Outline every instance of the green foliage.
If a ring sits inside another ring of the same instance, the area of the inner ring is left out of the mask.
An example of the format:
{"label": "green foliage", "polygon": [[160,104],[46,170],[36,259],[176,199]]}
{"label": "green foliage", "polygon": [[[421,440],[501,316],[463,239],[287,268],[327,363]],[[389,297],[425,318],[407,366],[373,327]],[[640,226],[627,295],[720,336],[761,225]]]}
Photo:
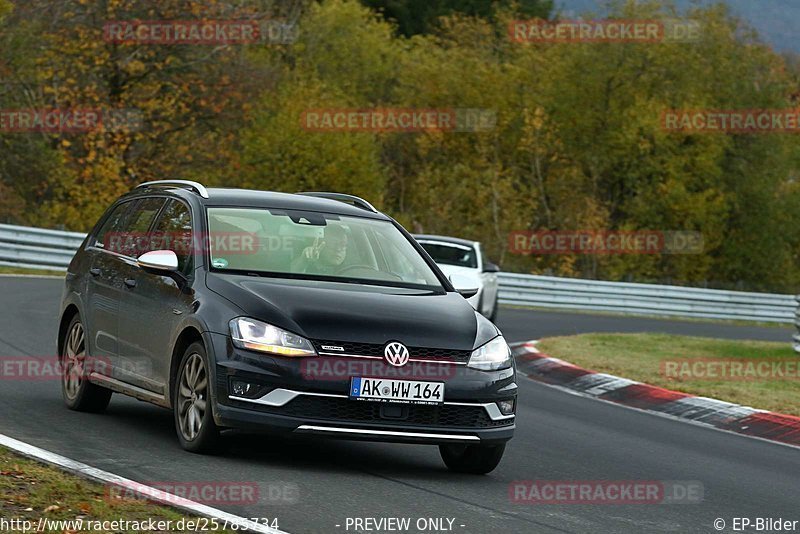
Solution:
{"label": "green foliage", "polygon": [[290,192],[326,190],[345,191],[369,198],[379,205],[385,188],[384,175],[380,160],[380,144],[370,136],[358,133],[309,132],[302,127],[300,118],[305,110],[348,107],[348,100],[342,96],[337,97],[317,81],[296,81],[260,102],[258,114],[243,136],[242,174],[240,180],[233,180],[236,185],[249,188]]}
{"label": "green foliage", "polygon": [[[663,282],[796,293],[800,282],[800,139],[784,134],[738,135],[665,132],[660,116],[666,109],[787,109],[800,102],[800,60],[775,54],[720,6],[697,8],[689,15],[702,23],[699,42],[515,44],[506,34],[509,21],[549,14],[551,1],[300,1],[290,3],[169,0],[155,4],[141,0],[67,1],[62,9],[49,14],[46,0],[19,2],[0,25],[0,105],[3,109],[68,106],[121,107],[141,110],[145,127],[131,132],[95,132],[80,135],[0,133],[0,221],[87,228],[112,198],[144,179],[171,177],[195,179],[211,184],[288,191],[323,189],[364,195],[413,230],[475,238],[507,270],[604,279]],[[103,20],[265,17],[272,13],[297,21],[300,36],[293,45],[207,46],[114,45],[101,39]],[[508,233],[523,230],[633,230],[701,231],[706,250],[695,255],[521,256],[508,252]],[[496,117],[495,126],[478,132],[431,131],[411,133],[310,130],[301,123],[304,113],[317,110],[373,108],[482,109]],[[676,16],[663,2],[613,2],[615,17],[649,19]]]}
{"label": "green foliage", "polygon": [[386,18],[395,22],[401,34],[407,36],[419,34],[432,33],[437,29],[438,18],[459,14],[490,19],[500,10],[513,6],[521,16],[529,18],[547,18],[553,8],[553,0],[363,0],[364,4],[382,13]]}

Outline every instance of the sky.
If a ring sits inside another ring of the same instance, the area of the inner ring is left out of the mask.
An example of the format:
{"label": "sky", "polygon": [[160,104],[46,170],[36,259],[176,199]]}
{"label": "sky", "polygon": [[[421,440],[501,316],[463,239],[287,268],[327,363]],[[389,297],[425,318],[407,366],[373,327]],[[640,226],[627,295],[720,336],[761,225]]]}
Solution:
{"label": "sky", "polygon": [[[778,51],[791,51],[800,53],[800,0],[722,0],[730,6],[736,14],[751,24],[759,33],[764,41],[770,44]],[[602,15],[604,11],[605,0],[556,0],[556,5],[560,7],[565,19],[590,11]],[[721,0],[674,0],[676,5],[681,9],[685,9],[693,4],[707,5],[719,2]]]}

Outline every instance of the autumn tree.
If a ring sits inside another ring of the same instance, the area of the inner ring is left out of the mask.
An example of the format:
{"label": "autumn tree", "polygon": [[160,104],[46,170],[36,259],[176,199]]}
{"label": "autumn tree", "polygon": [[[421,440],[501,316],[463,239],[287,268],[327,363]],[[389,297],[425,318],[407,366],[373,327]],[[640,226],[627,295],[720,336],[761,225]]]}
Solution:
{"label": "autumn tree", "polygon": [[[667,109],[796,109],[800,93],[800,64],[793,55],[778,55],[723,6],[695,7],[683,14],[668,2],[619,0],[609,3],[610,18],[656,20],[688,17],[701,25],[696,40],[648,42],[519,43],[508,37],[509,22],[550,13],[550,1],[282,0],[177,0],[17,1],[9,13],[7,0],[0,1],[0,105],[2,109],[43,108],[134,110],[141,121],[135,128],[100,128],[82,133],[0,131],[0,221],[87,229],[111,200],[141,181],[162,178],[192,178],[211,184],[283,191],[322,189],[363,195],[411,229],[477,239],[505,270],[602,279],[676,283],[795,293],[800,281],[799,139],[792,135],[675,132],[666,130],[660,117]],[[520,256],[508,250],[509,233],[525,231],[691,231],[703,233],[705,249],[699,254],[561,255]],[[275,43],[171,45],[110,41],[103,31],[108,21],[237,19],[262,22],[277,18],[291,23],[296,31],[291,41]],[[409,132],[316,130],[302,121],[309,111],[382,108],[451,110],[460,122],[457,128]],[[491,119],[471,128],[465,118],[477,114]]]}

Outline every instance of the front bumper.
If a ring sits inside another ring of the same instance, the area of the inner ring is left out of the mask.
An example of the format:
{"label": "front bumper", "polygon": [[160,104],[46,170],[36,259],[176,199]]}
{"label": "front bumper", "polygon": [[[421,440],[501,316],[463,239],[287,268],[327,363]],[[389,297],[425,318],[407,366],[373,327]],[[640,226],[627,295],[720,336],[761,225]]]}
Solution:
{"label": "front bumper", "polygon": [[[437,406],[371,402],[351,400],[348,396],[351,376],[375,376],[365,361],[357,361],[354,370],[344,366],[333,376],[312,376],[307,372],[312,366],[333,361],[323,357],[304,359],[275,358],[234,348],[227,336],[212,334],[211,338],[216,359],[215,367],[214,415],[216,423],[222,427],[252,431],[307,434],[336,438],[377,441],[438,444],[459,442],[470,443],[496,444],[511,439],[515,428],[515,416],[501,414],[496,401],[516,399],[515,369],[489,372],[471,370],[462,365],[439,363],[427,368],[428,372],[438,373],[445,386],[445,403]],[[256,384],[259,388],[249,395],[235,395],[230,388],[234,380]],[[413,376],[409,379],[437,380],[429,375],[424,377]]]}

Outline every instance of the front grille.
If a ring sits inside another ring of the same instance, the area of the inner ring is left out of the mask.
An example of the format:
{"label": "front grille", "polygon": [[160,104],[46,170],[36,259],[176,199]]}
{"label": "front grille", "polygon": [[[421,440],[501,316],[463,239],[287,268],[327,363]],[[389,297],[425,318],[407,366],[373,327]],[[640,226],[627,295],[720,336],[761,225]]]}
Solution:
{"label": "front grille", "polygon": [[338,422],[354,422],[367,423],[371,422],[389,425],[413,425],[452,428],[489,428],[514,424],[512,419],[493,421],[482,406],[462,406],[442,405],[438,406],[420,405],[403,405],[403,417],[382,417],[380,408],[387,405],[381,403],[351,400],[346,398],[307,396],[298,397],[282,407],[271,407],[250,405],[249,407],[281,415]]}
{"label": "front grille", "polygon": [[[334,341],[312,340],[317,351],[335,354],[340,352],[323,349],[322,345],[331,346],[343,347],[342,354],[379,357],[383,358],[384,352],[385,344],[356,343],[350,342]],[[470,356],[471,351],[435,348],[408,347],[410,358],[423,360],[440,361],[467,362]]]}

